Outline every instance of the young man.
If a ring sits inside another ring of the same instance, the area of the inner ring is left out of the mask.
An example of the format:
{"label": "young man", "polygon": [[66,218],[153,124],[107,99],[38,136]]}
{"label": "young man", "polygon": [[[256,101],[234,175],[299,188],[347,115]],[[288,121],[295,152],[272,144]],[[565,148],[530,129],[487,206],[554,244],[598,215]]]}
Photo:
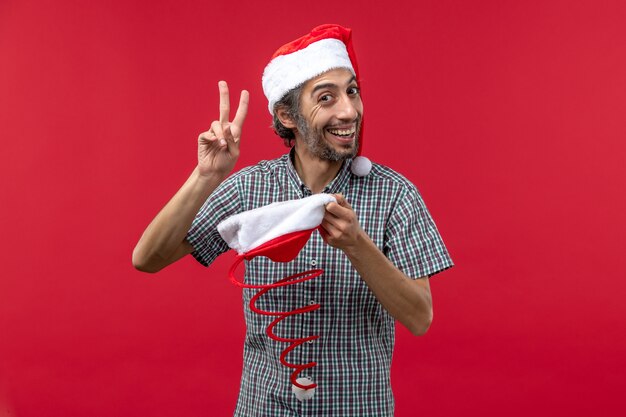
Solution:
{"label": "young man", "polygon": [[[350,30],[336,25],[324,25],[279,49],[264,71],[263,85],[276,131],[291,148],[290,152],[277,160],[259,162],[228,177],[239,155],[241,134],[248,107],[248,92],[242,91],[236,115],[230,122],[229,91],[225,82],[220,82],[220,117],[199,137],[198,164],[192,175],[146,229],[133,254],[133,263],[140,271],[155,272],[190,253],[206,267],[228,247],[217,231],[217,224],[230,216],[275,202],[299,199],[318,193],[334,194],[338,202],[327,204],[320,234],[315,232],[293,262],[276,263],[260,256],[246,263],[245,282],[264,285],[314,266],[325,270],[322,277],[293,286],[274,289],[265,301],[275,311],[289,311],[310,303],[320,303],[321,309],[283,321],[276,332],[289,338],[318,334],[321,338],[297,347],[288,356],[292,363],[318,362],[303,376],[319,385],[311,401],[299,401],[291,394],[290,373],[278,360],[284,348],[264,334],[269,318],[252,313],[245,302],[246,334],[242,382],[235,416],[343,415],[348,416],[393,416],[393,397],[389,383],[396,319],[417,336],[427,331],[433,317],[428,277],[453,265],[417,189],[402,176],[388,168],[358,157],[363,110]],[[248,302],[256,290],[244,290],[244,299]]]}

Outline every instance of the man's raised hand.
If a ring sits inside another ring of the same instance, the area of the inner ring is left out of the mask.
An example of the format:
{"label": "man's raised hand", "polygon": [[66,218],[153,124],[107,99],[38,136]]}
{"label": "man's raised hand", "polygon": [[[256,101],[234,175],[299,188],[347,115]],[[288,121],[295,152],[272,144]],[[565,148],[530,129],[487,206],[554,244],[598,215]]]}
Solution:
{"label": "man's raised hand", "polygon": [[219,119],[212,122],[209,130],[199,135],[198,142],[198,167],[201,175],[213,175],[217,174],[224,176],[231,172],[238,158],[240,141],[243,123],[247,114],[249,99],[249,92],[244,89],[241,93],[238,109],[232,122],[229,122],[230,108],[229,90],[226,81],[220,81],[218,84],[220,96]]}

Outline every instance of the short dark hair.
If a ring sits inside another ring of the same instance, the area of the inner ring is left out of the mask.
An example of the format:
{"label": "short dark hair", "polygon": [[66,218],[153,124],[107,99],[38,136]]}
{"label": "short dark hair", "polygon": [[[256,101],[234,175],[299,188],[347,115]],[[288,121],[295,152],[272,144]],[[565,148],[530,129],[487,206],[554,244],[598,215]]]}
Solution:
{"label": "short dark hair", "polygon": [[286,110],[287,114],[293,121],[298,122],[300,115],[300,101],[303,85],[300,85],[288,91],[280,100],[275,103],[273,111],[273,124],[272,126],[276,134],[283,139],[285,146],[290,147],[292,146],[295,139],[295,135],[293,130],[284,126],[277,117],[277,109],[282,108]]}

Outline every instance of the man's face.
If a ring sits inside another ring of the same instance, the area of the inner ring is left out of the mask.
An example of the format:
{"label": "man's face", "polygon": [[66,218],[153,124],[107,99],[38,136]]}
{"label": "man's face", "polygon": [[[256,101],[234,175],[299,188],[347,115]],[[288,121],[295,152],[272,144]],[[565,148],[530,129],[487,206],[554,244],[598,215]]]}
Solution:
{"label": "man's face", "polygon": [[358,149],[358,139],[363,111],[363,107],[358,86],[352,73],[345,69],[336,69],[327,72],[307,82],[303,87],[300,106],[301,114],[297,121],[297,131],[296,136],[301,139],[303,143],[311,154],[321,159],[331,161],[341,161],[355,156]]}

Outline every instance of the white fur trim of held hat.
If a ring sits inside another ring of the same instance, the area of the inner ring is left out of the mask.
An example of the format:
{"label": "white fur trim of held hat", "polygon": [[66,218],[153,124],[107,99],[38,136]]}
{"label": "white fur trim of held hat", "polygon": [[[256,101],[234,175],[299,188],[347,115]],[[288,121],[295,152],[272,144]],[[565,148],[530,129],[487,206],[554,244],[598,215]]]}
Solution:
{"label": "white fur trim of held hat", "polygon": [[274,203],[234,215],[219,223],[217,227],[219,233],[229,246],[240,254],[244,254],[268,241],[287,234],[312,229],[320,225],[325,213],[325,205],[331,202],[336,202],[336,198],[329,194],[316,194],[306,198]]}
{"label": "white fur trim of held hat", "polygon": [[275,57],[265,68],[262,79],[262,84],[264,93],[269,102],[268,106],[270,114],[273,114],[274,106],[290,90],[319,75],[332,69],[341,68],[349,69],[354,74],[355,72],[349,57],[345,44],[340,40],[332,38],[317,41],[300,50],[288,54]]}

